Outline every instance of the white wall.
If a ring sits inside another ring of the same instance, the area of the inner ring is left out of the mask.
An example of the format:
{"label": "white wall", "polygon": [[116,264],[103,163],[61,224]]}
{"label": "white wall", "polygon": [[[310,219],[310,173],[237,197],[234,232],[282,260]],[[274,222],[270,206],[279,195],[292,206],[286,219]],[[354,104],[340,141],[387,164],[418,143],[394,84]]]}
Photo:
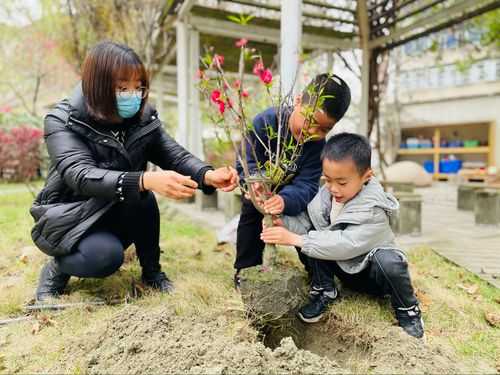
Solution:
{"label": "white wall", "polygon": [[496,95],[448,100],[443,99],[438,102],[423,102],[419,103],[405,104],[402,110],[401,117],[403,127],[408,126],[441,125],[486,122],[494,122],[495,126],[495,158],[496,166],[500,168],[500,95]]}

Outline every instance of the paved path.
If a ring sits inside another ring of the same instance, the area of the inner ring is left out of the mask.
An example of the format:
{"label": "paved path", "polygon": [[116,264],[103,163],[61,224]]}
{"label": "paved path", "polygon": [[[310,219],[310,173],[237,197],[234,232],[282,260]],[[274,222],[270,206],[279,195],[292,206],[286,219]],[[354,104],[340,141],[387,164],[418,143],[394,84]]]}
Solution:
{"label": "paved path", "polygon": [[469,270],[499,288],[500,288],[500,226],[481,226],[475,225],[473,211],[457,211],[457,188],[449,183],[435,183],[432,188],[416,189],[423,196],[422,217],[422,235],[417,237],[405,236],[399,236],[398,241],[404,248],[425,244],[430,246],[443,256],[455,263]]}

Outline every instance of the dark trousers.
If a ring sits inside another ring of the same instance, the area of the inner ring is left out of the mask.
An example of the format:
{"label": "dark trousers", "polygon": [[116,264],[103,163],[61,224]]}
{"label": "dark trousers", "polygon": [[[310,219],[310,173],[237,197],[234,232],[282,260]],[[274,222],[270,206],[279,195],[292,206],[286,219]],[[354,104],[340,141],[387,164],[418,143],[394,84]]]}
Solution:
{"label": "dark trousers", "polygon": [[391,303],[394,308],[408,308],[418,303],[412,286],[407,263],[402,255],[398,251],[387,249],[381,249],[374,254],[367,268],[356,274],[351,274],[344,272],[335,261],[322,260],[308,257],[307,262],[312,272],[312,286],[318,289],[331,290],[335,288],[334,275],[338,277],[345,286],[355,290],[381,296],[387,294],[391,296]]}
{"label": "dark trousers", "polygon": [[263,251],[265,247],[265,243],[259,238],[262,231],[262,222],[263,216],[253,205],[251,201],[244,198],[242,198],[242,207],[237,231],[236,254],[236,258],[234,268],[239,269],[250,267],[261,264],[263,260]]}
{"label": "dark trousers", "polygon": [[75,246],[74,252],[68,255],[56,258],[62,272],[73,276],[102,278],[111,275],[120,268],[124,259],[124,250],[133,243],[143,271],[143,276],[160,271],[161,267],[159,261],[160,256],[159,239],[160,222],[158,205],[153,193],[147,191],[139,201],[123,203],[118,203],[99,220],[84,236]]}

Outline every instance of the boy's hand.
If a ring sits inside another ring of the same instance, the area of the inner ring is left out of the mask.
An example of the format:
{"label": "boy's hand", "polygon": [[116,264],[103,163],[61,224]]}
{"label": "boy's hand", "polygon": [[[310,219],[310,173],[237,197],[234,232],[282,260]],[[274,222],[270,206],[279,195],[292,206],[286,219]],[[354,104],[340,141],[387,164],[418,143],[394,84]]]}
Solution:
{"label": "boy's hand", "polygon": [[302,237],[296,234],[289,231],[283,227],[273,227],[269,228],[264,228],[261,234],[261,240],[266,243],[282,245],[287,245],[299,247],[302,247],[303,245]]}
{"label": "boy's hand", "polygon": [[282,213],[285,207],[285,203],[283,198],[279,195],[274,195],[274,196],[265,201],[263,206],[266,213],[274,215],[278,215]]}
{"label": "boy's hand", "polygon": [[283,221],[282,219],[278,217],[274,217],[273,220],[273,224],[274,226],[278,226],[283,227],[284,225]]}
{"label": "boy's hand", "polygon": [[[284,227],[284,225],[283,220],[277,217],[273,216],[272,221],[274,226]],[[269,228],[266,225],[264,219],[262,222],[262,226],[264,229]]]}
{"label": "boy's hand", "polygon": [[225,192],[229,192],[233,190],[237,187],[239,178],[237,172],[234,168],[230,167],[222,167],[214,170],[210,170],[205,173],[204,180],[205,185],[209,185],[220,189]]}

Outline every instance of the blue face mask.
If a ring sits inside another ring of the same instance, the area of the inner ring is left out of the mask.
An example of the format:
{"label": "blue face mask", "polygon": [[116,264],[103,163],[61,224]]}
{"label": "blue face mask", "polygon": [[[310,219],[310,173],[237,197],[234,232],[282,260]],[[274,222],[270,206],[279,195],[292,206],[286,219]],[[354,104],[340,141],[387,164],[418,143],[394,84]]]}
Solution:
{"label": "blue face mask", "polygon": [[139,110],[141,105],[142,99],[134,93],[131,93],[125,96],[124,93],[120,93],[120,95],[116,95],[117,107],[118,113],[121,118],[130,118],[134,116]]}

